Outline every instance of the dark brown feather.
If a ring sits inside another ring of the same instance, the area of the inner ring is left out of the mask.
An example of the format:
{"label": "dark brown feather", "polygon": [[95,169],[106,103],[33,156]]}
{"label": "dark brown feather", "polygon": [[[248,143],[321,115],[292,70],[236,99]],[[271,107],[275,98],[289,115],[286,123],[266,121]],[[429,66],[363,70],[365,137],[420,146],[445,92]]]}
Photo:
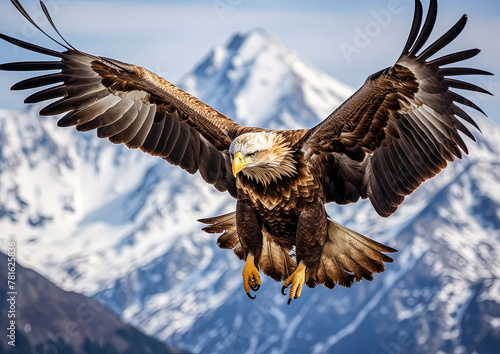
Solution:
{"label": "dark brown feather", "polygon": [[63,82],[65,79],[65,77],[59,73],[54,73],[52,74],[48,74],[35,77],[26,79],[17,83],[11,87],[11,90],[22,90],[36,88],[46,86],[57,83]]}
{"label": "dark brown feather", "polygon": [[[26,103],[34,103],[59,98],[56,102],[51,103],[41,110],[41,114],[46,115],[67,114],[58,121],[58,126],[69,126],[76,125],[77,130],[84,131],[96,129],[99,137],[108,138],[114,143],[124,143],[131,148],[137,148],[160,157],[193,173],[199,170],[203,178],[221,191],[229,190],[231,195],[236,196],[235,182],[231,172],[229,157],[227,150],[233,138],[245,132],[262,131],[262,129],[242,127],[219,112],[146,69],[112,59],[94,56],[76,50],[64,40],[66,51],[62,53],[41,47],[3,35],[0,38],[23,48],[46,55],[61,58],[61,61],[8,63],[0,66],[0,70],[21,71],[57,70],[61,72],[25,79],[12,87],[17,90],[36,88],[42,89],[27,98]],[[31,23],[36,24],[19,3],[14,1],[17,8]],[[41,7],[49,22],[59,34],[45,7]],[[55,87],[43,88],[55,83],[62,83]],[[203,158],[207,158],[206,164]]]}
{"label": "dark brown feather", "polygon": [[[468,59],[478,54],[480,50],[474,49],[450,54],[428,62],[426,60],[441,50],[456,38],[466,25],[467,17],[463,17],[447,32],[419,54],[433,30],[437,12],[437,2],[432,0],[425,22],[418,35],[422,14],[421,4],[417,0],[413,25],[404,51],[396,64],[369,77],[359,90],[321,123],[312,129],[296,144],[296,148],[301,149],[312,168],[322,172],[323,184],[327,202],[355,202],[359,197],[368,198],[381,216],[390,216],[403,201],[405,196],[411,193],[422,183],[438,173],[457,157],[462,158],[462,151],[467,153],[467,147],[458,131],[462,132],[474,141],[473,134],[456,118],[458,117],[478,127],[471,117],[453,102],[461,103],[482,112],[478,106],[467,99],[449,90],[455,88],[490,94],[485,90],[471,83],[448,78],[444,76],[476,74],[489,75],[487,71],[465,68],[439,68],[445,65]],[[349,170],[359,170],[363,181],[360,187],[359,178],[349,174]],[[339,159],[350,158],[353,164],[342,164],[334,162]],[[350,185],[354,186],[359,193],[354,193]]]}
{"label": "dark brown feather", "polygon": [[[204,231],[222,234],[217,241],[221,248],[233,249],[235,254],[243,260],[252,253],[259,268],[275,280],[284,280],[296,270],[299,261],[306,265],[306,284],[311,287],[322,284],[329,288],[339,285],[347,287],[362,279],[373,280],[373,274],[385,271],[384,263],[393,260],[383,253],[396,252],[392,248],[373,241],[327,218],[324,203],[331,202],[342,204],[355,202],[360,198],[369,198],[376,211],[384,217],[394,213],[405,197],[468,149],[458,131],[473,139],[473,135],[458,118],[477,126],[470,116],[454,103],[460,103],[482,112],[476,104],[448,89],[455,88],[485,93],[489,92],[475,85],[446,77],[471,74],[490,75],[485,71],[466,68],[440,68],[445,65],[471,58],[480,52],[476,49],[454,53],[426,62],[458,36],[466,25],[465,15],[447,32],[419,54],[432,33],[437,15],[437,0],[432,0],[422,29],[422,4],[416,0],[413,24],[402,54],[395,65],[371,75],[357,92],[322,122],[310,130],[274,131],[282,139],[280,145],[286,153],[279,166],[288,172],[271,181],[259,182],[242,173],[235,179],[232,173],[232,159],[228,150],[232,141],[241,134],[266,131],[260,128],[243,127],[191,95],[146,69],[112,59],[95,56],[78,51],[61,36],[44,5],[41,10],[63,42],[48,36],[67,50],[61,53],[2,35],[0,38],[25,49],[60,59],[56,61],[11,63],[0,65],[0,70],[17,71],[59,70],[59,72],[26,79],[13,86],[15,90],[40,88],[25,101],[35,103],[58,98],[40,111],[42,115],[67,114],[58,121],[58,126],[75,126],[78,131],[97,130],[98,136],[159,157],[193,174],[198,171],[203,179],[220,191],[227,191],[238,200],[237,212],[201,221],[209,224]],[[24,17],[45,34],[16,0],[11,0]]]}

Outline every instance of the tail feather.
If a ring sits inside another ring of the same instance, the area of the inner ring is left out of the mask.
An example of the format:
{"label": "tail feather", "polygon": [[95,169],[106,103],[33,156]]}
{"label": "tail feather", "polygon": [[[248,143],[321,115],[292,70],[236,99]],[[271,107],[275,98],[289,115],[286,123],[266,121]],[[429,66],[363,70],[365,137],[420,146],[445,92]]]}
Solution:
{"label": "tail feather", "polygon": [[[398,251],[390,247],[370,239],[328,218],[329,224],[327,241],[323,247],[321,258],[316,268],[311,268],[306,271],[307,285],[311,287],[321,284],[330,289],[338,285],[345,287],[350,287],[363,279],[373,281],[373,273],[382,273],[385,269],[384,263],[389,263],[394,260],[382,252],[393,253]],[[263,273],[277,281],[283,281],[294,272],[297,266],[296,259],[292,249],[288,249],[276,242],[274,237],[263,226],[262,231],[262,249],[258,264]],[[203,230],[210,233],[222,233],[217,242],[220,248],[233,249],[236,255],[242,260],[244,252],[240,244],[236,226],[236,213],[232,212],[221,216],[199,220],[203,223],[208,224]]]}
{"label": "tail feather", "polygon": [[[286,249],[275,242],[271,234],[263,226],[262,230],[263,238],[263,246],[258,265],[262,272],[277,281],[281,281],[285,279],[294,272],[297,266],[290,249]],[[221,216],[198,220],[198,221],[209,225],[202,230],[211,233],[222,233],[217,242],[218,246],[223,249],[233,249],[235,253],[239,258],[243,259],[243,253],[236,228],[236,214],[233,212]]]}
{"label": "tail feather", "polygon": [[372,281],[374,273],[380,273],[385,271],[385,267],[384,262],[392,262],[393,259],[381,252],[392,253],[397,252],[397,250],[370,239],[330,219],[329,218],[328,237],[327,241],[324,245],[320,263],[316,270],[316,274],[312,273],[310,283],[323,283],[327,288],[332,288],[337,284],[346,287],[351,287],[354,281],[358,282],[364,279]]}
{"label": "tail feather", "polygon": [[297,266],[295,259],[290,254],[291,250],[283,247],[274,242],[272,235],[263,227],[262,229],[263,241],[262,253],[259,259],[259,267],[263,272],[265,274],[277,281],[282,281],[289,277],[295,270]]}
{"label": "tail feather", "polygon": [[209,225],[201,230],[211,233],[216,233],[221,232],[225,230],[229,227],[236,227],[235,212],[230,213],[226,214],[220,216],[202,219],[199,219],[198,222]]}
{"label": "tail feather", "polygon": [[335,256],[325,254],[324,250],[319,264],[315,271],[308,277],[307,286],[312,287],[316,286],[318,284],[322,284],[329,289],[333,289],[337,284],[344,287],[351,287],[354,281],[355,275],[346,271],[345,267],[340,263]]}
{"label": "tail feather", "polygon": [[199,222],[210,225],[202,229],[202,230],[208,233],[222,233],[222,235],[218,238],[217,243],[221,249],[235,249],[239,244],[239,238],[237,233],[236,224],[236,220],[235,211],[221,216],[203,219],[198,220]]}

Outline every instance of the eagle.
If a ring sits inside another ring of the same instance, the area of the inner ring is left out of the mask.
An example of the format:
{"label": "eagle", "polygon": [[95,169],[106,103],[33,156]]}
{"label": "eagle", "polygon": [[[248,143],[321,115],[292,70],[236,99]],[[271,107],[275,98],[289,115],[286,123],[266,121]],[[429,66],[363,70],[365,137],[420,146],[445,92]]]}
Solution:
{"label": "eagle", "polygon": [[37,25],[17,0],[11,1],[28,21],[64,49],[59,52],[1,34],[0,38],[14,45],[54,58],[48,61],[17,62],[2,64],[0,69],[8,71],[49,71],[42,75],[29,78],[15,84],[11,90],[42,89],[25,98],[25,103],[50,102],[39,113],[44,116],[65,114],[56,122],[59,127],[75,126],[78,131],[96,130],[98,137],[159,157],[191,174],[197,173],[220,192],[227,192],[236,199],[236,212],[201,220],[207,232],[220,234],[217,243],[221,248],[230,249],[244,262],[242,273],[244,292],[253,300],[261,284],[260,272],[284,284],[281,291],[291,301],[299,298],[304,285],[311,287],[321,284],[331,289],[337,285],[348,287],[363,279],[372,280],[374,274],[385,271],[385,263],[394,261],[385,253],[394,253],[395,249],[372,240],[334,221],[324,208],[327,203],[347,204],[368,198],[377,213],[384,218],[393,214],[408,195],[468,150],[460,133],[475,141],[474,137],[462,121],[478,129],[477,124],[457,103],[484,113],[476,104],[451,89],[459,89],[491,94],[480,87],[453,77],[464,75],[492,75],[484,70],[450,65],[475,57],[481,51],[473,49],[433,57],[461,33],[467,22],[466,14],[448,31],[425,47],[436,21],[438,0],[431,0],[425,20],[421,0],[416,0],[414,16],[408,39],[396,63],[368,77],[363,86],[320,123],[312,128],[295,130],[275,130],[243,126],[171,83],[142,67],[82,52],[67,42],[57,29],[44,3],[40,3],[44,14],[59,38],[53,38]]}

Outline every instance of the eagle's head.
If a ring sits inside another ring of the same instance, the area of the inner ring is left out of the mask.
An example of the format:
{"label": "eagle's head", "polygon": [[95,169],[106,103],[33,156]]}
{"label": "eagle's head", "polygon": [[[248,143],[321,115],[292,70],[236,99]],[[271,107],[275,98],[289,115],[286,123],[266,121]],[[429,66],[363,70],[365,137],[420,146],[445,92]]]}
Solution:
{"label": "eagle's head", "polygon": [[276,132],[258,132],[256,133],[248,133],[241,135],[234,139],[230,146],[229,151],[233,160],[233,164],[232,168],[234,176],[241,172],[246,176],[266,186],[271,183],[287,177],[291,177],[297,173],[296,162],[293,156],[293,151],[287,139],[282,135]]}

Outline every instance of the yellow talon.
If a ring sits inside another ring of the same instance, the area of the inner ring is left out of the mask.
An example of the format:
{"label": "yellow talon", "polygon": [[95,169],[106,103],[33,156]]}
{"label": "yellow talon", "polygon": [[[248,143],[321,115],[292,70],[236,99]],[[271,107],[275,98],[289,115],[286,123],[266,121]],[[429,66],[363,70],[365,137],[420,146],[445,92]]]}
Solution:
{"label": "yellow talon", "polygon": [[261,282],[259,272],[254,263],[254,255],[249,255],[246,261],[242,271],[243,279],[243,286],[245,291],[247,295],[250,299],[255,299],[255,296],[252,297],[250,294],[250,290],[256,291],[260,288]]}
{"label": "yellow talon", "polygon": [[284,281],[282,289],[282,294],[286,296],[285,289],[291,284],[290,292],[289,295],[289,299],[287,303],[289,305],[293,299],[298,299],[301,294],[302,288],[305,282],[305,274],[306,266],[300,261],[299,265],[295,271]]}

